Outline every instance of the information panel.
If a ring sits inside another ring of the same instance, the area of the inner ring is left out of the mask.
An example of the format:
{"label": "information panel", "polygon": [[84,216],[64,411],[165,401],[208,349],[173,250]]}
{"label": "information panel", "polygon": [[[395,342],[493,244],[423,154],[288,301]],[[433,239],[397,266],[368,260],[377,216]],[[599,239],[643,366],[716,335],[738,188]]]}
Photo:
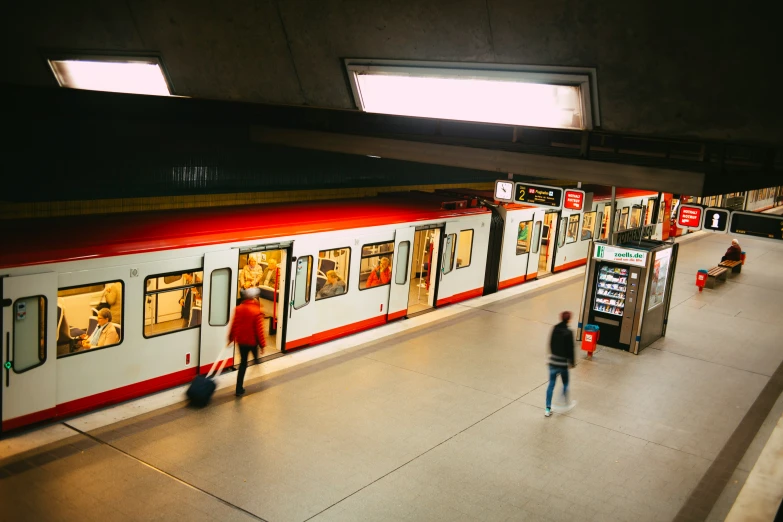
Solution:
{"label": "information panel", "polygon": [[783,216],[778,216],[767,214],[736,212],[732,212],[729,229],[730,233],[739,234],[775,240],[783,240]]}
{"label": "information panel", "polygon": [[563,196],[563,188],[529,184],[517,182],[516,187],[514,201],[520,203],[557,209],[561,208]]}
{"label": "information panel", "polygon": [[704,218],[703,229],[711,232],[724,233],[727,231],[728,227],[730,211],[726,209],[716,208],[707,208],[704,212]]}

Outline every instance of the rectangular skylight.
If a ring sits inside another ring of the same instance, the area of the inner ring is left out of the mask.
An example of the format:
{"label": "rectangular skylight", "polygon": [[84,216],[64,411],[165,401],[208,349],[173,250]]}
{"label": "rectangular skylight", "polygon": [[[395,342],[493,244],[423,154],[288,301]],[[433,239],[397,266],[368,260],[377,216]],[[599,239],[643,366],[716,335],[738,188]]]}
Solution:
{"label": "rectangular skylight", "polygon": [[50,59],[49,64],[60,86],[69,88],[126,93],[165,96],[170,96],[171,93],[160,63],[157,59],[139,58],[104,58],[98,59],[84,58],[62,59]]}
{"label": "rectangular skylight", "polygon": [[440,119],[566,129],[583,129],[593,127],[590,112],[590,77],[586,74],[570,74],[477,68],[460,68],[458,64],[434,67],[395,65],[374,65],[355,64],[348,61],[347,65],[358,108],[368,112]]}

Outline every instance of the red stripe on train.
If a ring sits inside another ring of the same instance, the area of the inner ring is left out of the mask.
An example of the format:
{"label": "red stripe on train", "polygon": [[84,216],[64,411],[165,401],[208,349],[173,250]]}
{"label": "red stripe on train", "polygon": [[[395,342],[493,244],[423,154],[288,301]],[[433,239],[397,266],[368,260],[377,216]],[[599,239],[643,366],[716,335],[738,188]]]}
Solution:
{"label": "red stripe on train", "polygon": [[285,346],[286,352],[303,347],[323,343],[341,337],[356,333],[385,324],[387,321],[387,314],[379,316],[340,327],[315,334],[311,336],[291,341],[287,341]]}
{"label": "red stripe on train", "polygon": [[480,297],[483,293],[483,287],[479,288],[456,294],[452,296],[437,300],[437,306],[443,306],[441,305],[451,304],[469,299],[475,297]]}
{"label": "red stripe on train", "polygon": [[514,286],[522,283],[526,281],[527,277],[523,275],[521,276],[502,281],[498,284],[498,290],[500,290]]}
{"label": "red stripe on train", "polygon": [[585,265],[587,261],[586,257],[578,260],[567,263],[554,267],[553,272],[563,271]]}

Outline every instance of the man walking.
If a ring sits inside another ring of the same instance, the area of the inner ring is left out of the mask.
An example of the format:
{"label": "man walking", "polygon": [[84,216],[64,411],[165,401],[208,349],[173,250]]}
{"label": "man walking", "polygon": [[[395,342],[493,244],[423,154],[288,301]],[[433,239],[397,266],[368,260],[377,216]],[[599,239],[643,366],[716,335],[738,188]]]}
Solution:
{"label": "man walking", "polygon": [[236,308],[229,334],[229,341],[236,342],[239,346],[241,358],[236,385],[236,396],[242,396],[245,392],[243,385],[244,377],[246,372],[249,355],[251,351],[256,359],[258,355],[258,346],[265,347],[265,340],[263,326],[264,317],[256,298],[261,294],[258,288],[252,287],[241,291],[243,302]]}
{"label": "man walking", "polygon": [[567,311],[561,312],[561,322],[554,327],[551,335],[550,346],[549,369],[549,383],[546,395],[546,407],[545,416],[548,417],[552,414],[551,406],[553,393],[557,376],[560,375],[563,383],[563,397],[568,408],[574,407],[575,403],[569,403],[568,396],[569,375],[568,371],[569,367],[574,367],[574,341],[572,331],[568,328],[568,324],[571,318],[571,313]]}

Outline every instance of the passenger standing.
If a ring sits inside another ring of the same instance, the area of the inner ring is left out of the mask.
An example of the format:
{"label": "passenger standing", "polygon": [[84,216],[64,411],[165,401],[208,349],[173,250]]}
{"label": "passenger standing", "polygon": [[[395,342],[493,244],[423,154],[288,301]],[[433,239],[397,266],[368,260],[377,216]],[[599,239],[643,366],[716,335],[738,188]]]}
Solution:
{"label": "passenger standing", "polygon": [[258,355],[258,346],[260,345],[262,349],[266,346],[263,327],[264,316],[256,299],[261,292],[257,287],[241,291],[243,301],[236,309],[231,325],[229,335],[229,341],[236,342],[239,346],[241,359],[236,382],[236,396],[242,396],[245,392],[243,385],[244,377],[246,372],[249,355],[251,351],[256,359]]}
{"label": "passenger standing", "polygon": [[546,394],[546,406],[545,417],[551,416],[551,409],[553,393],[557,376],[560,375],[563,383],[563,397],[568,408],[575,406],[575,402],[569,402],[568,388],[569,384],[569,367],[574,367],[574,343],[573,332],[567,327],[571,317],[571,312],[565,311],[561,313],[561,322],[555,326],[552,332],[550,342],[549,373],[549,383]]}

